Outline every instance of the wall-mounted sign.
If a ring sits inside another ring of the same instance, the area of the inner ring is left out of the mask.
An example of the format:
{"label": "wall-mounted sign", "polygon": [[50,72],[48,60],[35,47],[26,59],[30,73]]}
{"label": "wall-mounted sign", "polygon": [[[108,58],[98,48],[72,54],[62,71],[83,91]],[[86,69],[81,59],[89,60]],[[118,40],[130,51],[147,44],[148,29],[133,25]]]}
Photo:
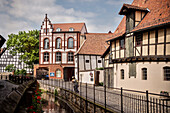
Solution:
{"label": "wall-mounted sign", "polygon": [[93,77],[93,73],[91,71],[89,75],[92,77]]}
{"label": "wall-mounted sign", "polygon": [[50,76],[53,77],[54,77],[54,73],[50,73]]}

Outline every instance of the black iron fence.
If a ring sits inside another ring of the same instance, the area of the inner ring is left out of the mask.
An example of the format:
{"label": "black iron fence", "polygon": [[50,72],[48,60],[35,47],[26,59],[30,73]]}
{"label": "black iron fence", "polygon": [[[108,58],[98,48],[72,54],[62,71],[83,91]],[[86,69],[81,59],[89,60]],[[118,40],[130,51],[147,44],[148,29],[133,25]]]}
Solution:
{"label": "black iron fence", "polygon": [[[89,104],[88,103],[89,101],[94,103],[94,111],[96,111],[95,105],[96,106],[101,105],[105,110],[105,112],[112,112],[131,113],[170,113],[170,96],[166,95],[162,95],[148,92],[147,90],[146,92],[140,91],[131,90],[120,88],[107,88],[105,85],[104,87],[87,84],[79,83],[79,93],[76,94],[80,96],[80,100],[82,96],[85,100],[86,98],[86,112]],[[74,92],[74,84],[71,82],[65,82],[62,80],[38,80],[43,84],[48,85],[53,87],[57,87],[56,86],[69,91],[72,92]]]}
{"label": "black iron fence", "polygon": [[35,79],[33,78],[35,77],[31,77],[20,75],[22,76],[10,75],[0,75],[0,80],[9,80],[18,84],[23,84],[21,83],[31,80]]}

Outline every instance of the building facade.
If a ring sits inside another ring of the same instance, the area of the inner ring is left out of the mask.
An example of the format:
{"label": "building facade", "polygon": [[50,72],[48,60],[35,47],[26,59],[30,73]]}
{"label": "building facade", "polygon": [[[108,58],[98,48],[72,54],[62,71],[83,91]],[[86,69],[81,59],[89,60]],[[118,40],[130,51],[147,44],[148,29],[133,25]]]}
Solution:
{"label": "building facade", "polygon": [[46,17],[48,16],[46,15],[41,27],[40,33],[39,44],[39,65],[35,65],[34,68],[34,76],[36,76],[38,74],[36,73],[38,69],[43,69],[47,70],[47,71],[49,78],[62,79],[67,80],[71,80],[74,75],[74,71],[75,63],[74,53],[77,51],[84,40],[84,33],[88,32],[87,31],[85,23],[64,23],[52,24],[50,20]]}
{"label": "building facade", "polygon": [[32,71],[34,71],[30,68],[28,68],[28,65],[21,61],[19,58],[21,54],[22,53],[18,53],[14,56],[10,54],[10,50],[6,49],[7,48],[3,48],[1,49],[2,55],[0,57],[0,74],[5,74],[9,73],[5,70],[6,66],[13,64],[16,68],[16,70],[18,70],[25,69],[27,74],[32,74]]}
{"label": "building facade", "polygon": [[[170,48],[170,26],[169,28],[170,22],[170,14],[168,13],[170,9],[168,5],[168,1],[164,0],[134,0],[132,4],[124,4],[121,9],[119,13],[121,15],[125,15],[117,28],[114,33],[112,38],[107,41],[110,43],[110,49],[103,54],[103,58],[105,58],[105,68],[112,68],[111,76],[114,78],[112,82],[114,87],[120,87],[137,90],[144,90],[142,91],[148,90],[152,92],[159,93],[162,91],[170,92]],[[106,76],[109,77],[108,73]]]}

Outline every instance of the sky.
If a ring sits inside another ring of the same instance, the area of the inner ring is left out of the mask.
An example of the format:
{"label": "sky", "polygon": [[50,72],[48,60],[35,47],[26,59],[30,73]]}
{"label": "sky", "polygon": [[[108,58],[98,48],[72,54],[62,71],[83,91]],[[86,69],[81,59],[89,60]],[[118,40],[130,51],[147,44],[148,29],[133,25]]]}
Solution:
{"label": "sky", "polygon": [[127,3],[131,4],[133,0],[0,0],[0,33],[4,38],[8,39],[8,35],[12,33],[16,34],[20,31],[24,31],[35,30],[35,29],[40,30],[41,25],[46,13],[47,13],[48,17],[51,21],[53,23],[68,23],[85,22],[88,32],[93,33],[97,32],[105,33],[109,31],[115,32],[114,31],[120,22],[123,16],[118,14],[123,4],[123,3]]}

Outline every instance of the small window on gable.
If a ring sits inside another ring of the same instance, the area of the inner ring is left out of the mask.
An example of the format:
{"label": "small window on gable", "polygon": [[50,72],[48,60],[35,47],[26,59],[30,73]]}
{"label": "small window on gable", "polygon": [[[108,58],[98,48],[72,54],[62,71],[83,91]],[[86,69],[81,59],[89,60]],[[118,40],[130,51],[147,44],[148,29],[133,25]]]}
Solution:
{"label": "small window on gable", "polygon": [[163,67],[164,73],[164,80],[166,81],[170,81],[170,67]]}
{"label": "small window on gable", "polygon": [[58,28],[57,27],[56,32],[60,32],[61,30],[62,29]]}
{"label": "small window on gable", "polygon": [[89,60],[86,60],[86,63],[89,63]]}
{"label": "small window on gable", "polygon": [[142,80],[147,80],[147,68],[142,68]]}
{"label": "small window on gable", "polygon": [[69,31],[74,31],[74,28],[70,27],[72,28],[69,28]]}
{"label": "small window on gable", "polygon": [[120,70],[121,78],[122,79],[124,79],[124,69],[122,69]]}
{"label": "small window on gable", "polygon": [[98,60],[98,63],[101,63],[101,60]]}
{"label": "small window on gable", "polygon": [[[47,33],[49,32],[49,28],[46,29],[45,27],[44,32],[44,33],[48,32]],[[46,32],[46,30],[47,30],[47,31]]]}

